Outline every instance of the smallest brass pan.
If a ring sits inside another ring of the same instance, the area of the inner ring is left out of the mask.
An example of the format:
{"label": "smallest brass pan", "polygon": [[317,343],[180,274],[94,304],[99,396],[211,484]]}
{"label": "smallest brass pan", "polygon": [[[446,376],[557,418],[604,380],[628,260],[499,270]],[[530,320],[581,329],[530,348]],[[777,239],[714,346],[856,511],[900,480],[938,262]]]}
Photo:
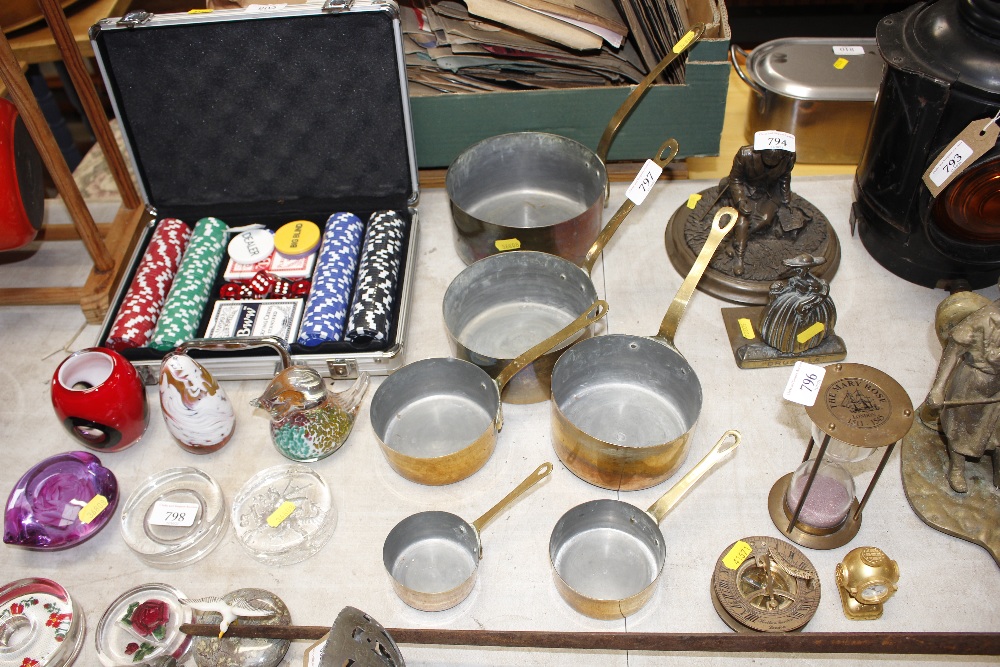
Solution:
{"label": "smallest brass pan", "polygon": [[481,533],[488,523],[553,471],[553,465],[547,461],[537,468],[513,490],[471,524],[453,514],[441,511],[429,511],[411,515],[396,525],[386,538],[383,548],[383,564],[392,581],[395,592],[407,605],[426,611],[439,611],[453,607],[465,599],[474,587],[482,551]]}
{"label": "smallest brass pan", "polygon": [[456,515],[441,511],[428,511],[409,516],[394,527],[385,540],[383,551],[383,563],[398,596],[412,606],[427,611],[437,611],[447,609],[457,604],[467,597],[475,583],[475,576],[478,566],[480,548],[478,532],[467,522]]}

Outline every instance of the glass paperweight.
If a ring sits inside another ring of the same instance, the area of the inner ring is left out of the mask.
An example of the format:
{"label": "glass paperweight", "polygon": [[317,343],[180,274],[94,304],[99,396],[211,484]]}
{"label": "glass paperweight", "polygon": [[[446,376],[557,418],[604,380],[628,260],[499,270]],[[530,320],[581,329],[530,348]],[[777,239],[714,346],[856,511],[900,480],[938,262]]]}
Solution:
{"label": "glass paperweight", "polygon": [[287,464],[273,467],[257,473],[240,489],[233,501],[232,520],[239,541],[249,554],[260,561],[272,565],[287,565],[304,560],[315,554],[331,537],[336,525],[336,513],[329,488],[323,478],[306,466],[299,464]]}
{"label": "glass paperweight", "polygon": [[96,628],[96,645],[98,658],[105,667],[119,667],[132,664],[147,664],[159,657],[173,657],[178,664],[183,664],[192,649],[192,637],[180,631],[181,624],[192,622],[192,612],[178,601],[185,596],[182,592],[166,584],[150,583],[131,589],[116,599],[105,612]]}
{"label": "glass paperweight", "polygon": [[164,470],[149,477],[131,495],[124,504],[120,518],[122,535],[127,545],[146,563],[155,567],[169,569],[184,567],[208,555],[220,542],[226,532],[229,520],[227,508],[221,487],[211,476],[191,466]]}
{"label": "glass paperweight", "polygon": [[114,473],[102,466],[98,457],[88,452],[78,451],[56,455],[37,464],[21,477],[11,492],[5,509],[3,541],[8,544],[41,550],[51,550],[72,547],[90,538],[104,527],[112,518],[118,502],[118,485]]}
{"label": "glass paperweight", "polygon": [[[806,526],[821,530],[835,529],[842,524],[849,514],[855,494],[855,485],[851,476],[841,465],[824,460],[820,465],[798,517],[797,522]],[[789,514],[793,514],[803,494],[811,472],[815,464],[815,458],[802,463],[792,475],[785,498],[786,508]]]}
{"label": "glass paperweight", "polygon": [[[281,663],[290,645],[289,640],[273,639],[253,639],[215,636],[215,637],[197,637],[194,648],[194,661],[200,667],[275,667]],[[274,613],[264,616],[238,616],[238,624],[247,626],[252,625],[286,626],[291,623],[290,611],[279,597],[266,590],[254,588],[244,588],[226,594],[220,600],[230,605],[245,605],[256,610],[268,610]],[[195,623],[218,624],[223,620],[222,614],[216,611],[197,611],[195,615]]]}
{"label": "glass paperweight", "polygon": [[54,581],[40,578],[30,578],[14,581],[0,588],[0,664],[18,667],[25,665],[33,667],[67,667],[73,663],[80,651],[85,637],[85,621],[83,611],[74,603],[65,589]]}

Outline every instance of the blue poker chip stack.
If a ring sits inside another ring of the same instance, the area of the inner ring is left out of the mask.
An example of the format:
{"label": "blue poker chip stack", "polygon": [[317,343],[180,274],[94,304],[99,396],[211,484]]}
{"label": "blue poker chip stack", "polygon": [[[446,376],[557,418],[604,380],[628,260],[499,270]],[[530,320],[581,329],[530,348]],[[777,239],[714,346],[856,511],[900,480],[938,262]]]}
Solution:
{"label": "blue poker chip stack", "polygon": [[327,342],[336,342],[342,340],[365,225],[360,218],[352,213],[342,212],[333,214],[326,223],[316,268],[297,341],[301,345],[314,346]]}
{"label": "blue poker chip stack", "polygon": [[365,236],[352,303],[345,336],[346,340],[358,346],[387,341],[393,321],[393,309],[403,254],[407,222],[397,211],[377,211],[370,218]]}

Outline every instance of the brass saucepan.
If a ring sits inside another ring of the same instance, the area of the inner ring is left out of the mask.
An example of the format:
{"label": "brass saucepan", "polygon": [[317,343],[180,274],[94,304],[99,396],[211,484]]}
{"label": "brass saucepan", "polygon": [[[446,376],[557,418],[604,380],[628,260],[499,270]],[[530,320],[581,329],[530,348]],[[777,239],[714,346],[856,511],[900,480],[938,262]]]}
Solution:
{"label": "brass saucepan", "polygon": [[451,513],[440,511],[421,512],[408,517],[396,525],[385,539],[383,550],[383,564],[392,581],[395,592],[409,606],[426,611],[439,611],[451,608],[464,600],[474,587],[482,554],[481,532],[489,522],[531,488],[550,474],[553,468],[552,463],[543,463],[511,492],[471,524]]}
{"label": "brass saucepan", "polygon": [[558,135],[541,132],[515,132],[487,138],[469,147],[458,156],[448,169],[446,183],[454,224],[456,250],[467,265],[492,254],[513,249],[535,250],[561,256],[576,264],[582,263],[589,247],[599,233],[608,189],[608,178],[604,163],[615,135],[648,89],[668,65],[704,35],[707,26],[699,23],[694,25],[632,91],[612,117],[599,142],[596,153],[577,141]]}
{"label": "brass saucepan", "polygon": [[474,364],[454,358],[431,358],[410,363],[386,378],[373,395],[370,410],[371,424],[390,466],[405,478],[422,484],[441,485],[459,481],[478,471],[494,452],[498,433],[502,427],[501,392],[506,383],[522,368],[553,347],[574,336],[604,316],[608,310],[608,303],[598,299],[574,321],[517,357],[494,378]]}
{"label": "brass saucepan", "polygon": [[735,450],[741,441],[740,432],[729,429],[703,459],[665,494],[645,511],[627,502],[610,499],[593,500],[570,509],[556,523],[550,538],[549,555],[557,588],[566,601],[577,611],[593,618],[612,619],[628,616],[646,604],[652,595],[666,558],[666,542],[658,524],[683,499],[696,483]]}
{"label": "brass saucepan", "polygon": [[[493,376],[522,350],[547,336],[571,320],[598,296],[590,274],[599,256],[636,204],[627,198],[590,247],[580,267],[569,260],[547,253],[531,251],[512,251],[486,257],[465,268],[450,284],[443,299],[444,320],[455,357],[475,363]],[[568,341],[561,346],[548,352],[521,371],[508,384],[501,397],[508,403],[533,403],[547,400],[550,394],[552,368],[561,353],[573,341]],[[660,146],[653,160],[661,169],[677,155],[678,145],[674,139],[669,139]],[[586,337],[590,332],[583,332],[580,337]]]}
{"label": "brass saucepan", "polygon": [[[610,334],[583,340],[564,352],[554,366],[552,378],[553,447],[563,463],[579,477],[603,488],[629,490],[646,488],[662,482],[675,472],[686,457],[689,437],[700,414],[702,403],[702,388],[695,371],[674,346],[674,336],[681,318],[703,272],[726,234],[736,225],[737,210],[725,206],[714,217],[709,235],[699,255],[669,307],[655,336],[648,337],[620,334]],[[724,227],[720,222],[724,215],[730,218]]]}

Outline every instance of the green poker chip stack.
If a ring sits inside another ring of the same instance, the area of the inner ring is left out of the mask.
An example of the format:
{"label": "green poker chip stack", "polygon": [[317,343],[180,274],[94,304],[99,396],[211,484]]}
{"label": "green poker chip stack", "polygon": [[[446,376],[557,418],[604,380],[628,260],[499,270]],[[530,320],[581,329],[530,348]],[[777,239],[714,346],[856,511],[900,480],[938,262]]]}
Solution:
{"label": "green poker chip stack", "polygon": [[206,217],[197,222],[150,342],[149,347],[161,351],[170,351],[180,343],[194,337],[206,306],[217,271],[225,252],[228,226],[222,221],[213,217]]}

